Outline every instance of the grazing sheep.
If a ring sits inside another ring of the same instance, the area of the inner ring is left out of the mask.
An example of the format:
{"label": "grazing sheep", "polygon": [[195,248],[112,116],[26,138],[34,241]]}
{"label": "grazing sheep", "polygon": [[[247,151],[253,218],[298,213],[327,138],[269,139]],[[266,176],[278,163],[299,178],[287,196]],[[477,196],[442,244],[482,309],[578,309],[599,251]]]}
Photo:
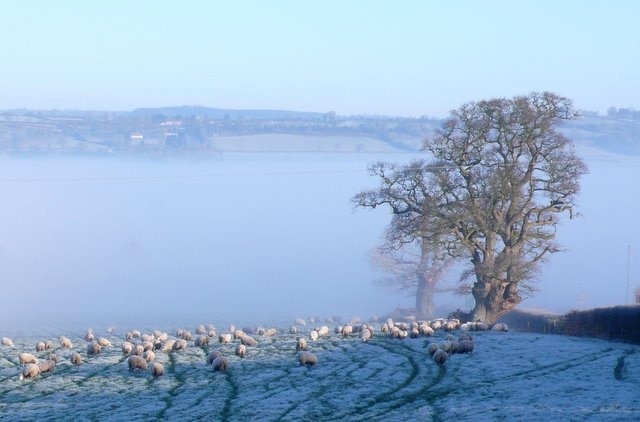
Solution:
{"label": "grazing sheep", "polygon": [[297,332],[297,327],[295,326],[291,326],[289,330],[289,333],[293,335],[295,335]]}
{"label": "grazing sheep", "polygon": [[58,363],[59,359],[57,355],[55,353],[51,353],[47,358],[47,360],[50,360],[56,362],[54,363]]}
{"label": "grazing sheep", "polygon": [[318,339],[319,335],[317,331],[316,330],[312,330],[309,334],[309,336],[310,340],[315,341]]}
{"label": "grazing sheep", "polygon": [[221,357],[222,357],[222,355],[219,351],[215,350],[211,350],[207,358],[207,364],[212,364],[215,359]]}
{"label": "grazing sheep", "polygon": [[20,353],[18,357],[19,357],[19,361],[21,365],[32,364],[37,364],[37,361],[36,357],[29,353]]}
{"label": "grazing sheep", "polygon": [[184,331],[180,337],[182,339],[188,341],[192,341],[193,337],[192,333],[189,331]]}
{"label": "grazing sheep", "polygon": [[266,330],[264,328],[260,327],[258,327],[255,331],[256,334],[260,336],[263,336],[265,334]]}
{"label": "grazing sheep", "polygon": [[169,352],[173,350],[173,347],[176,341],[177,340],[171,339],[167,339],[164,343],[161,349],[163,353],[164,352]]}
{"label": "grazing sheep", "polygon": [[295,325],[305,326],[306,324],[305,320],[301,318],[298,318],[294,320]]}
{"label": "grazing sheep", "polygon": [[385,333],[389,331],[389,327],[387,323],[385,322],[383,323],[382,324],[380,330],[381,332]]}
{"label": "grazing sheep", "polygon": [[426,323],[422,323],[424,324],[419,325],[418,329],[421,334],[427,336],[433,336],[435,332],[434,332],[433,328]]}
{"label": "grazing sheep", "polygon": [[306,351],[300,351],[298,355],[298,359],[300,363],[300,365],[312,366],[317,364],[317,356],[314,354],[310,352]]}
{"label": "grazing sheep", "polygon": [[206,331],[205,326],[201,324],[196,328],[195,333],[198,335],[202,335],[206,333]]}
{"label": "grazing sheep", "polygon": [[471,334],[467,332],[464,332],[459,335],[458,340],[460,342],[464,340],[467,340],[471,341],[473,340]]}
{"label": "grazing sheep", "polygon": [[235,349],[235,353],[238,357],[243,358],[244,358],[247,353],[247,347],[243,344],[238,344]]}
{"label": "grazing sheep", "polygon": [[0,344],[3,346],[10,347],[14,347],[14,343],[13,342],[10,338],[6,337],[2,337],[0,341]]}
{"label": "grazing sheep", "polygon": [[457,343],[456,342],[455,350],[454,348],[455,353],[469,353],[473,352],[474,344],[472,341],[468,340],[463,340]]}
{"label": "grazing sheep", "polygon": [[19,377],[19,380],[22,380],[26,378],[33,378],[37,377],[40,373],[40,369],[38,365],[34,363],[29,363],[23,368]]}
{"label": "grazing sheep", "polygon": [[227,370],[228,366],[228,361],[226,358],[222,357],[217,357],[217,358],[213,360],[212,364],[213,368],[214,371],[223,372]]}
{"label": "grazing sheep", "polygon": [[133,344],[127,341],[125,341],[124,343],[123,341],[121,348],[124,355],[128,355],[131,354],[132,351],[134,346]]}
{"label": "grazing sheep", "polygon": [[460,321],[457,319],[452,319],[445,322],[442,328],[446,331],[452,331],[457,329],[460,325]]}
{"label": "grazing sheep", "polygon": [[441,349],[438,349],[433,355],[433,360],[439,365],[443,365],[446,361],[448,357],[448,353]]}
{"label": "grazing sheep", "polygon": [[84,338],[85,338],[86,341],[91,342],[95,340],[95,337],[91,328],[89,328],[85,334]]}
{"label": "grazing sheep", "polygon": [[208,345],[209,343],[209,337],[203,334],[202,334],[198,336],[194,342],[194,345],[197,347],[204,347]]}
{"label": "grazing sheep", "polygon": [[35,348],[36,352],[41,352],[45,350],[45,343],[41,341],[37,343]]}
{"label": "grazing sheep", "polygon": [[63,348],[73,348],[73,344],[70,339],[64,336],[60,336],[59,339],[60,346]]}
{"label": "grazing sheep", "polygon": [[412,328],[409,333],[409,336],[412,338],[418,338],[420,334],[419,330],[416,328]]}
{"label": "grazing sheep", "polygon": [[224,333],[219,335],[219,342],[222,343],[230,343],[232,340],[232,335],[228,333]]}
{"label": "grazing sheep", "polygon": [[[233,339],[240,339],[247,334],[242,330],[241,329],[237,329],[233,331]],[[260,332],[260,330],[265,331],[261,329],[259,329],[258,332]]]}
{"label": "grazing sheep", "polygon": [[164,375],[164,367],[161,363],[157,362],[154,362],[151,367],[152,376],[156,378]]}
{"label": "grazing sheep", "polygon": [[[277,334],[277,330],[274,328],[270,328],[265,331],[264,336],[270,337],[275,335]],[[328,331],[328,328],[327,329]]]}
{"label": "grazing sheep", "polygon": [[372,336],[372,331],[367,327],[365,327],[361,332],[360,338],[361,338],[363,342],[367,342]]}
{"label": "grazing sheep", "polygon": [[494,324],[492,328],[493,331],[501,332],[505,332],[509,330],[508,324],[499,322],[499,323]]}
{"label": "grazing sheep", "polygon": [[341,334],[344,337],[346,337],[352,334],[353,330],[353,326],[351,324],[347,324],[342,327]]}
{"label": "grazing sheep", "polygon": [[178,339],[180,340],[176,340],[172,347],[172,350],[176,351],[181,350],[186,350],[188,345],[187,346],[187,341],[184,339]]}
{"label": "grazing sheep", "polygon": [[299,337],[297,340],[296,346],[296,350],[299,351],[303,350],[307,348],[307,343],[305,338]]}
{"label": "grazing sheep", "polygon": [[143,354],[145,350],[143,345],[137,344],[138,345],[134,345],[129,355],[135,355],[140,356]]}
{"label": "grazing sheep", "polygon": [[244,335],[240,340],[243,345],[248,346],[254,347],[258,345],[258,341],[256,340],[252,337],[248,335]]}
{"label": "grazing sheep", "polygon": [[329,334],[329,327],[325,325],[322,326],[316,329],[317,332],[319,337],[328,336]]}
{"label": "grazing sheep", "polygon": [[430,343],[427,348],[427,352],[428,352],[430,356],[433,356],[438,349],[439,351],[439,347],[437,343]]}
{"label": "grazing sheep", "polygon": [[430,322],[430,325],[433,330],[437,330],[441,328],[443,328],[442,327],[444,320],[440,319],[437,319]]}
{"label": "grazing sheep", "polygon": [[126,336],[126,340],[130,340],[136,338],[140,338],[141,336],[141,334],[139,330],[131,330],[133,331],[129,331]]}
{"label": "grazing sheep", "polygon": [[142,354],[142,358],[146,360],[144,361],[150,362],[154,360],[155,360],[155,353],[151,350],[147,350]]}
{"label": "grazing sheep", "polygon": [[107,339],[103,337],[100,337],[98,340],[98,344],[102,347],[110,347],[112,346],[111,342]]}
{"label": "grazing sheep", "polygon": [[37,364],[41,374],[44,373],[51,372],[55,369],[56,363],[55,361],[51,360],[47,360]]}
{"label": "grazing sheep", "polygon": [[207,335],[212,338],[215,338],[216,337],[216,333],[215,329],[210,329],[207,331]]}
{"label": "grazing sheep", "polygon": [[87,355],[91,356],[100,354],[101,352],[101,347],[99,344],[95,343],[92,343],[88,345],[87,350]]}
{"label": "grazing sheep", "polygon": [[155,340],[155,336],[152,334],[142,334],[140,338],[142,342],[152,342]]}
{"label": "grazing sheep", "polygon": [[77,366],[81,364],[82,360],[81,356],[79,353],[75,352],[74,351],[70,357],[70,360],[72,364],[72,365]]}
{"label": "grazing sheep", "polygon": [[450,340],[445,340],[447,341],[442,342],[439,347],[442,350],[447,353],[451,353],[452,349],[453,349],[455,344],[457,344]]}
{"label": "grazing sheep", "polygon": [[147,369],[147,361],[143,358],[139,356],[135,355],[129,357],[128,362],[129,371],[133,371],[134,369],[145,370]]}
{"label": "grazing sheep", "polygon": [[475,326],[475,322],[466,322],[462,324],[459,327],[461,331],[466,332],[470,331],[474,331],[476,327]]}
{"label": "grazing sheep", "polygon": [[488,326],[486,323],[482,322],[476,322],[475,327],[476,330],[479,331],[486,331],[488,330]]}
{"label": "grazing sheep", "polygon": [[143,352],[149,350],[153,350],[154,348],[154,343],[153,343],[150,341],[144,341],[141,345],[143,349]]}

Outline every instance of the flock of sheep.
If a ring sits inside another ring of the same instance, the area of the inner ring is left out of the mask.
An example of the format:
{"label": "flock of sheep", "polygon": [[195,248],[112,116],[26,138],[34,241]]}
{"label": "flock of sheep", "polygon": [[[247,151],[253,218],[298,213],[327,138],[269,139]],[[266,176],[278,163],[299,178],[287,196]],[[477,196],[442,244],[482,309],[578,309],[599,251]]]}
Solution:
{"label": "flock of sheep", "polygon": [[[240,329],[230,324],[227,332],[217,334],[215,326],[201,324],[195,330],[195,334],[188,330],[178,329],[173,336],[158,330],[145,333],[135,330],[127,332],[120,344],[123,357],[130,371],[149,371],[153,377],[161,377],[166,373],[162,363],[156,361],[156,353],[178,353],[190,347],[200,347],[207,353],[206,363],[216,372],[225,372],[229,367],[229,359],[219,350],[213,347],[213,343],[235,344],[234,353],[239,358],[250,356],[252,348],[259,347],[260,341],[276,341],[277,328],[252,328]],[[333,335],[339,338],[359,337],[363,342],[368,342],[376,336],[386,336],[398,339],[426,336],[431,337],[439,330],[447,331],[444,341],[437,343],[433,342],[428,345],[427,352],[437,364],[443,365],[451,354],[473,352],[474,346],[470,331],[508,331],[508,325],[499,322],[490,327],[483,323],[461,323],[456,319],[415,320],[410,318],[406,321],[396,322],[390,318],[380,324],[378,330],[374,329],[375,319],[370,323],[361,323],[355,317],[350,323],[334,326]],[[58,347],[50,340],[36,342],[35,351],[43,357],[39,359],[29,352],[18,352],[18,361],[21,366],[20,379],[32,379],[44,374],[52,373],[59,361],[58,354],[66,354],[72,366],[82,365],[83,361],[101,355],[104,348],[114,347],[106,337],[96,337],[90,328],[84,335],[85,345],[77,346],[65,335],[58,337]],[[287,332],[296,339],[295,348],[299,365],[312,366],[318,364],[318,356],[308,349],[310,344],[321,338],[332,336],[328,324],[306,329],[307,320],[297,319]],[[13,340],[2,336],[0,343],[2,347],[15,348]],[[461,332],[457,339],[452,335],[453,330]],[[108,327],[107,332],[113,336],[113,327]],[[315,325],[316,319],[311,318],[310,323]]]}

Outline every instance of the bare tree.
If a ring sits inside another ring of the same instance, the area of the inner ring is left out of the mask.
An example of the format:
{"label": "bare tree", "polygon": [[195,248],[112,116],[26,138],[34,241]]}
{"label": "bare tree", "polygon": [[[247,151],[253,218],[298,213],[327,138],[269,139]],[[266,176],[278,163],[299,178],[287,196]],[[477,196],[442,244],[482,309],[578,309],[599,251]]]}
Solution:
{"label": "bare tree", "polygon": [[574,201],[580,187],[580,178],[588,169],[575,153],[571,141],[555,130],[560,121],[577,117],[570,100],[552,93],[544,92],[508,99],[501,98],[466,104],[454,111],[433,136],[425,140],[423,149],[434,157],[429,163],[419,160],[401,167],[377,162],[371,172],[381,178],[381,187],[377,190],[361,192],[353,198],[357,206],[372,207],[385,204],[390,206],[394,216],[391,226],[402,227],[401,233],[412,233],[426,238],[450,256],[471,264],[465,274],[472,277],[470,285],[475,302],[472,318],[488,322],[513,309],[524,297],[533,293],[535,277],[541,263],[549,254],[561,251],[555,240],[560,213],[574,214]]}

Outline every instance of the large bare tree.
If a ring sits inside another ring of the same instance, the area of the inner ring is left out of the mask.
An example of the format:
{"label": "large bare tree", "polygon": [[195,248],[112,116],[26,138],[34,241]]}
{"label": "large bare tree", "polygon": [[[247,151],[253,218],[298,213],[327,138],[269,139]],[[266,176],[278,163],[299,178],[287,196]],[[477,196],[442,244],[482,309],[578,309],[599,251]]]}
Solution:
{"label": "large bare tree", "polygon": [[378,162],[371,170],[381,178],[380,189],[358,193],[354,198],[355,205],[373,208],[385,204],[390,206],[398,226],[428,238],[451,256],[469,264],[466,274],[472,277],[470,288],[475,301],[472,318],[488,322],[511,310],[534,290],[534,282],[541,263],[552,253],[561,251],[555,240],[559,217],[563,213],[573,216],[581,177],[587,170],[582,160],[574,153],[572,142],[556,130],[563,120],[576,118],[577,114],[569,99],[544,91],[510,99],[500,98],[466,104],[454,111],[435,134],[424,141],[424,150],[432,155],[430,161],[419,160],[401,167]]}

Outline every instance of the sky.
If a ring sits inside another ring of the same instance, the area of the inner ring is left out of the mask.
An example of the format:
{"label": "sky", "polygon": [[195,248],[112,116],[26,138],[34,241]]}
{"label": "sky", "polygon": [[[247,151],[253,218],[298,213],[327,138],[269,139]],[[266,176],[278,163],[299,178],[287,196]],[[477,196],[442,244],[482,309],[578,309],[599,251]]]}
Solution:
{"label": "sky", "polygon": [[532,91],[552,91],[572,99],[578,109],[605,112],[610,106],[639,108],[640,33],[637,29],[640,2],[634,1],[446,1],[271,1],[120,1],[65,1],[28,0],[4,3],[0,17],[0,57],[0,108],[126,110],[142,107],[193,105],[235,109],[275,109],[324,112],[331,110],[343,115],[359,114],[445,117],[450,111],[469,101],[526,94]]}

